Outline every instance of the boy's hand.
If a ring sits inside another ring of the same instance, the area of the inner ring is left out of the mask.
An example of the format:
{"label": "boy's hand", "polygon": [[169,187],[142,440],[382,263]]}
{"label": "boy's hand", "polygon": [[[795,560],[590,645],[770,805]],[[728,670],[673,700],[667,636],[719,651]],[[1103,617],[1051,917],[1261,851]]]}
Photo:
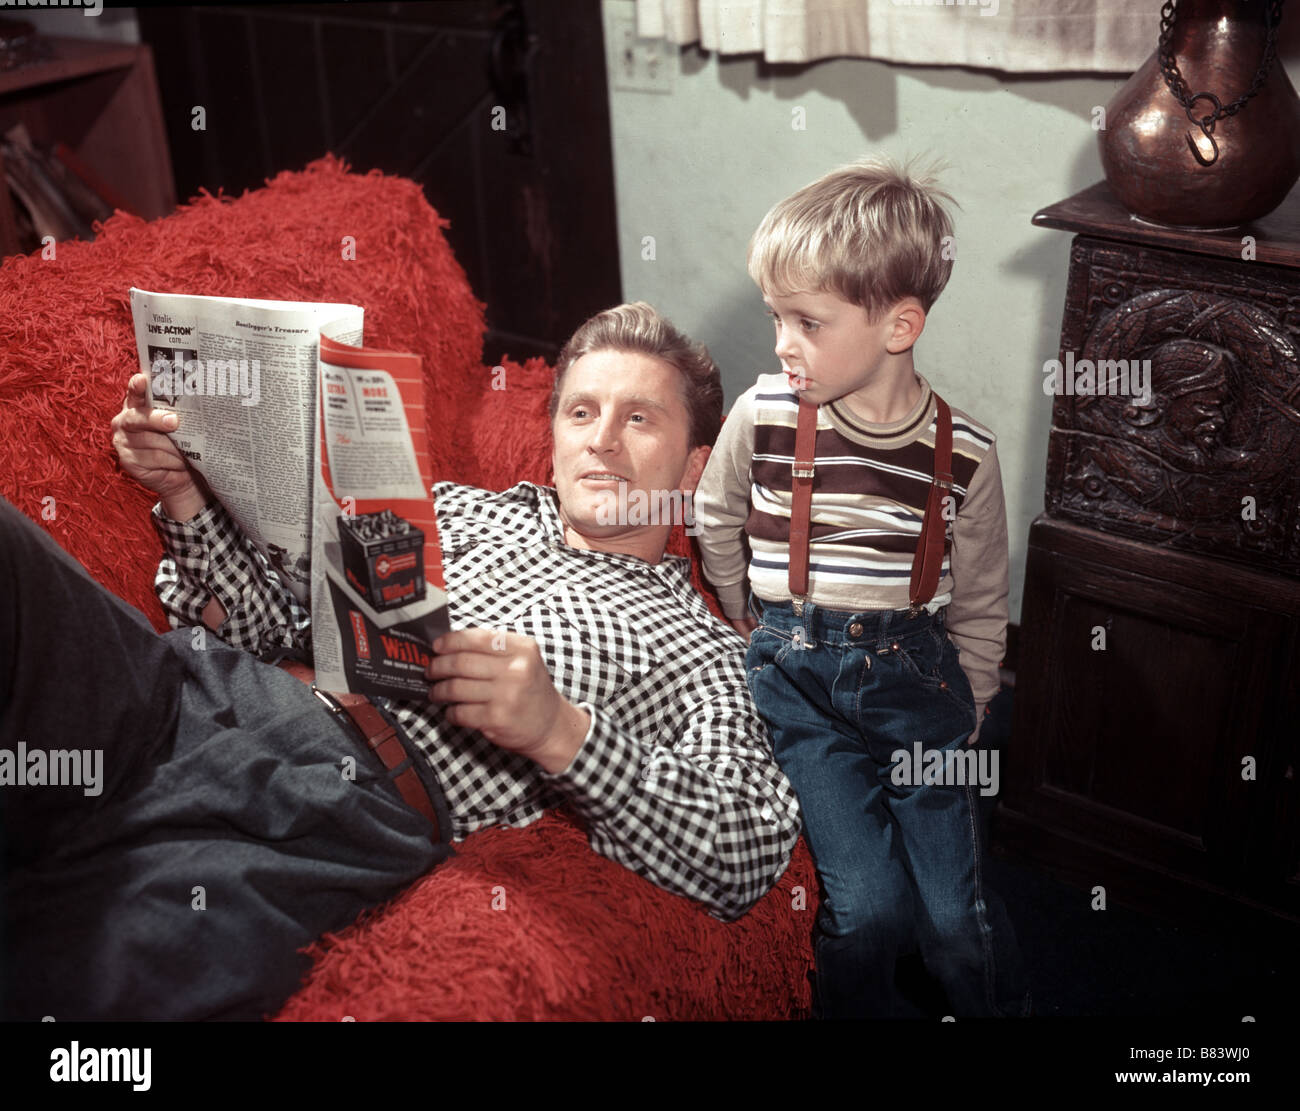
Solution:
{"label": "boy's hand", "polygon": [[977,743],[986,717],[991,716],[988,712],[987,704],[977,705],[977,722],[975,728],[967,739],[966,744],[971,747]]}
{"label": "boy's hand", "polygon": [[748,616],[736,619],[729,619],[729,622],[736,631],[740,634],[748,645],[752,632],[758,627],[758,622]]}

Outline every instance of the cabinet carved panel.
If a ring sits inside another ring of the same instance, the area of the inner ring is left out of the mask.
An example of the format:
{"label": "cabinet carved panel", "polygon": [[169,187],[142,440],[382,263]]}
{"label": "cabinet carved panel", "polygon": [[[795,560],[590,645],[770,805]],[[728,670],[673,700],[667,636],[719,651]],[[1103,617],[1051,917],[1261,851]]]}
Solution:
{"label": "cabinet carved panel", "polygon": [[1079,237],[1073,248],[1061,350],[1062,381],[1053,408],[1046,501],[1049,514],[1152,543],[1227,558],[1300,577],[1300,324],[1300,294],[1292,271],[1248,262],[1188,260],[1187,255]]}

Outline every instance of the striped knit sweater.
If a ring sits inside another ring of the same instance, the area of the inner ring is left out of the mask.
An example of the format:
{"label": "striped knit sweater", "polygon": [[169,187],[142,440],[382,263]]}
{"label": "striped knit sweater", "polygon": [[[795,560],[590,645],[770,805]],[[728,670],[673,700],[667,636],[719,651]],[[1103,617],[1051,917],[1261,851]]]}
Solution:
{"label": "striped knit sweater", "polygon": [[[935,407],[929,383],[917,374],[923,392],[915,407],[901,420],[888,424],[865,423],[840,400],[819,407],[816,441],[816,470],[812,496],[808,599],[816,605],[846,611],[907,608],[912,559],[919,540],[926,498],[934,469]],[[798,400],[783,374],[767,374],[738,399],[727,417],[695,495],[694,507],[705,569],[729,618],[745,617],[748,587],[762,600],[787,602],[791,482]],[[931,608],[948,604],[947,624],[980,711],[999,689],[998,665],[1004,653],[1008,608],[1008,552],[1004,497],[993,432],[953,406],[953,462],[955,519],[949,524],[942,573]],[[750,557],[747,566],[741,534],[749,539]]]}

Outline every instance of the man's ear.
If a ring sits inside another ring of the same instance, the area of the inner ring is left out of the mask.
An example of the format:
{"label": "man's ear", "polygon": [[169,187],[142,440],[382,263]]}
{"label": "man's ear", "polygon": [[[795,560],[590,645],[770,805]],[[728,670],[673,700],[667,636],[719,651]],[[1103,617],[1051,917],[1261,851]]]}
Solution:
{"label": "man's ear", "polygon": [[679,487],[683,492],[693,493],[699,482],[712,449],[709,445],[701,445],[691,450],[688,455],[686,464]]}
{"label": "man's ear", "polygon": [[886,343],[887,350],[892,354],[900,354],[912,347],[922,334],[926,321],[926,314],[919,301],[909,296],[899,303],[892,312],[894,327]]}

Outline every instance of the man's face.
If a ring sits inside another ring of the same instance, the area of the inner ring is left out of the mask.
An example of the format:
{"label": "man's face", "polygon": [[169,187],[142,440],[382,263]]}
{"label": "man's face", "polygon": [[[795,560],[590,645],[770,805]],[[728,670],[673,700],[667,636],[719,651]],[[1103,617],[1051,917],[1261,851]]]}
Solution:
{"label": "man's face", "polygon": [[[674,490],[693,492],[709,452],[708,447],[689,448],[690,414],[682,394],[679,370],[664,361],[641,353],[599,349],[582,356],[571,365],[563,379],[561,396],[553,424],[553,465],[561,515],[568,528],[568,541],[576,546],[635,554],[656,563],[672,522],[646,523],[646,513],[619,514],[618,506],[648,505]],[[626,495],[620,499],[620,486],[626,484]]]}
{"label": "man's face", "polygon": [[811,402],[822,404],[844,397],[852,407],[854,395],[870,389],[878,380],[889,356],[886,345],[894,328],[889,313],[877,324],[870,323],[866,310],[831,291],[813,292],[802,291],[784,295],[766,294],[765,300],[776,327],[775,350],[790,385]]}

